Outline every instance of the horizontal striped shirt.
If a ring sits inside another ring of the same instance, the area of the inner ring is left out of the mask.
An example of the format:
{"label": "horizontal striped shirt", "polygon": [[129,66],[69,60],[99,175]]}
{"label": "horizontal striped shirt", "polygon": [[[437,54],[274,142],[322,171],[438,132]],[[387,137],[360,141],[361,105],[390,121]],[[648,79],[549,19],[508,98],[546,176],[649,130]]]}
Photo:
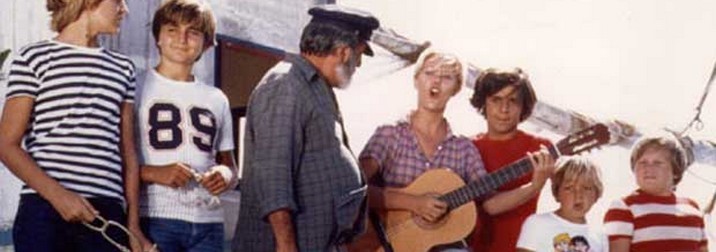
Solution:
{"label": "horizontal striped shirt", "polygon": [[613,201],[605,216],[605,228],[610,241],[622,238],[631,239],[631,251],[696,251],[707,244],[702,216],[696,203],[692,200],[684,197],[680,197],[673,194],[669,196],[655,196],[638,190],[627,197]]}
{"label": "horizontal striped shirt", "polygon": [[[29,97],[33,99],[34,103],[24,140],[25,148],[40,168],[66,188],[85,197],[106,197],[123,201],[123,186],[121,158],[119,149],[121,108],[124,102],[133,102],[135,85],[135,67],[127,57],[101,48],[80,47],[51,40],[47,40],[27,45],[18,52],[11,65],[6,98]],[[34,190],[25,185],[20,193],[35,193]]]}

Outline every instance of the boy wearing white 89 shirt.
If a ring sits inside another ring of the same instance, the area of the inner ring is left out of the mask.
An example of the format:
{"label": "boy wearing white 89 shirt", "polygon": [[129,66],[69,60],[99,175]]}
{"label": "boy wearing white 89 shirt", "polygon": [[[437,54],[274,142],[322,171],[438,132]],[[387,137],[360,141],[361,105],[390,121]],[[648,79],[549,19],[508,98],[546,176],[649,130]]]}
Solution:
{"label": "boy wearing white 89 shirt", "polygon": [[227,98],[219,89],[197,81],[191,73],[194,64],[205,50],[214,44],[215,21],[208,6],[196,0],[170,0],[163,3],[155,13],[152,28],[160,55],[160,62],[155,68],[147,72],[137,91],[136,109],[142,180],[145,184],[142,188],[140,210],[142,225],[149,239],[156,243],[160,251],[223,251],[223,211],[218,200],[218,195],[236,185],[236,172],[233,154],[232,118]]}

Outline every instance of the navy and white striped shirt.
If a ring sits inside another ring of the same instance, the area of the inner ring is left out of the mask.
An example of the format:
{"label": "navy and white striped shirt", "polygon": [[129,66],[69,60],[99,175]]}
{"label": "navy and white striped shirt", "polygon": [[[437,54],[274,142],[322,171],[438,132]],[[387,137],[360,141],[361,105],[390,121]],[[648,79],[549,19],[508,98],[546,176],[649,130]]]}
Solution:
{"label": "navy and white striped shirt", "polygon": [[[100,48],[86,48],[51,40],[34,43],[26,46],[14,57],[11,67],[6,98],[22,96],[34,98],[34,105],[24,140],[25,148],[41,169],[69,190],[86,197],[107,197],[123,201],[123,188],[122,165],[120,151],[120,127],[121,109],[124,102],[133,103],[135,88],[135,67],[126,56]],[[25,185],[20,193],[37,193]]]}

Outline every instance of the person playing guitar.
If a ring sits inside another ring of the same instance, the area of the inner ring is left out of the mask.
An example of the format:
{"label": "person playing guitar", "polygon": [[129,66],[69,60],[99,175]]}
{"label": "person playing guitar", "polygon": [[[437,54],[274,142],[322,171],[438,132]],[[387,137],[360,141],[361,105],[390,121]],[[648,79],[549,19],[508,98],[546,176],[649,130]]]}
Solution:
{"label": "person playing guitar", "polygon": [[[518,124],[530,116],[537,100],[535,93],[527,76],[520,68],[509,71],[490,69],[486,70],[475,83],[474,92],[470,100],[471,104],[483,115],[487,123],[487,132],[476,136],[473,142],[482,155],[486,170],[490,173],[496,172],[502,167],[524,157],[526,152],[533,152],[538,150],[543,146],[551,146],[549,140],[533,136],[518,129]],[[549,157],[537,156],[538,163],[532,174],[527,174],[498,188],[496,194],[489,200],[483,202],[479,212],[480,221],[471,238],[470,245],[474,251],[495,251],[506,252],[515,251],[515,247],[522,223],[529,216],[535,213],[540,192],[546,181],[551,175],[554,169],[554,159]]]}
{"label": "person playing guitar", "polygon": [[[486,174],[480,154],[469,139],[453,134],[447,121],[444,117],[444,111],[449,100],[460,91],[462,80],[462,66],[454,56],[441,53],[428,53],[417,67],[414,76],[414,83],[418,96],[417,108],[405,119],[399,121],[394,125],[387,125],[379,127],[370,139],[359,157],[360,165],[369,181],[369,205],[376,210],[403,210],[409,212],[426,223],[440,222],[442,218],[450,209],[449,203],[436,197],[439,195],[425,194],[413,194],[399,190],[412,183],[425,172],[439,168],[448,168],[464,181],[476,181]],[[537,152],[533,157],[533,165],[540,170],[546,170],[545,174],[549,175],[554,160],[547,152]],[[435,246],[432,250],[458,249],[465,250],[466,246],[463,241],[443,246]],[[370,250],[355,243],[358,251]],[[408,237],[413,241],[428,237]],[[401,249],[396,248],[395,251],[410,250],[405,248]]]}

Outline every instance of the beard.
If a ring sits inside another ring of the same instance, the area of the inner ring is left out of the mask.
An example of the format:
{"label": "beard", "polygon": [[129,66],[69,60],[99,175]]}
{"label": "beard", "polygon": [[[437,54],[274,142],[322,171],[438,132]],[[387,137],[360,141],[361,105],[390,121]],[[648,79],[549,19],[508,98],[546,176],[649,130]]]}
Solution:
{"label": "beard", "polygon": [[355,53],[351,53],[348,61],[337,66],[335,70],[336,71],[336,75],[338,79],[338,89],[347,89],[350,85],[354,73],[355,73],[360,55],[356,55]]}

